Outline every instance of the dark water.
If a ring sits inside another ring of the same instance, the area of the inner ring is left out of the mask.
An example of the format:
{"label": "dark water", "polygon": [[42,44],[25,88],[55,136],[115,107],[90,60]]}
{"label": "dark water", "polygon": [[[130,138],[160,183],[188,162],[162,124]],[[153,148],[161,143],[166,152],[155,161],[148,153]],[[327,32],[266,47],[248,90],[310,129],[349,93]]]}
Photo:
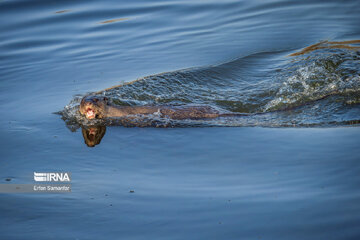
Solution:
{"label": "dark water", "polygon": [[[360,40],[360,1],[181,1],[18,1],[2,0],[0,4],[0,109],[1,183],[33,183],[33,172],[68,171],[72,173],[73,192],[68,194],[0,194],[0,239],[297,239],[356,239],[360,238],[359,179],[360,61],[360,43],[344,44],[348,47],[328,47],[336,44],[322,43],[325,47],[294,56],[289,56],[308,46],[325,41]],[[86,147],[80,126],[85,124],[84,135],[89,124],[79,117],[76,108],[80,97],[87,93],[97,91],[114,99],[116,104],[127,105],[167,104],[172,105],[209,105],[223,111],[249,113],[248,117],[176,122],[151,117],[124,124],[146,126],[171,126],[187,128],[130,128],[114,126],[103,129],[101,143],[92,148]],[[123,83],[130,83],[105,91],[100,90]],[[65,108],[62,118],[54,113]]]}

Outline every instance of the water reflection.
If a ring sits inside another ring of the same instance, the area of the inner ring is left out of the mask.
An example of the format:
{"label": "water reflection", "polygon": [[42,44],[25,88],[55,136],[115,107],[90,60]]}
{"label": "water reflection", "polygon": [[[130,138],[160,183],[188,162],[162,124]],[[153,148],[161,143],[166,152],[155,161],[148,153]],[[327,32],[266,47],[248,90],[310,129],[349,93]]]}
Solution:
{"label": "water reflection", "polygon": [[294,56],[303,55],[316,50],[325,49],[339,49],[356,50],[360,50],[360,46],[353,46],[349,44],[360,44],[360,40],[349,40],[347,41],[323,41],[309,46],[301,50],[301,51],[290,54],[290,56]]}
{"label": "water reflection", "polygon": [[128,20],[130,18],[117,18],[119,19],[114,19],[101,22],[99,23],[102,24],[112,23],[116,22]]}
{"label": "water reflection", "polygon": [[87,127],[83,126],[82,129],[82,133],[84,138],[85,144],[89,147],[96,147],[94,146],[100,144],[101,141],[104,136],[106,131],[106,127],[104,126],[91,126]]}
{"label": "water reflection", "polygon": [[62,10],[55,12],[55,14],[58,14],[70,12],[70,10]]}
{"label": "water reflection", "polygon": [[[89,147],[95,147],[95,146],[100,144],[102,139],[104,136],[106,132],[106,126],[97,126],[93,125],[95,126],[82,126],[82,133],[84,140],[85,144]],[[345,121],[341,123],[344,125],[358,125],[360,124],[360,120],[354,120],[352,121]]]}

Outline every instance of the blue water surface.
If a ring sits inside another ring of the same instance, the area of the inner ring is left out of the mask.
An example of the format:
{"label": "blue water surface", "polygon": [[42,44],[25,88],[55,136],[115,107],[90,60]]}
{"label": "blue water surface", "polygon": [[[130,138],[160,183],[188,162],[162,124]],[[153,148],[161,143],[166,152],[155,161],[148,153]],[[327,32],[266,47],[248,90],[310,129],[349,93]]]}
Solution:
{"label": "blue water surface", "polygon": [[[72,192],[65,194],[0,194],[0,239],[292,239],[360,239],[360,199],[359,125],[325,125],[297,128],[282,127],[276,128],[251,127],[130,128],[119,126],[108,127],[101,143],[92,148],[85,145],[81,129],[72,132],[59,115],[52,114],[63,109],[77,95],[95,91],[150,75],[182,69],[204,67],[207,75],[201,77],[203,87],[208,75],[221,83],[225,79],[233,84],[226,89],[236,97],[236,83],[250,79],[265,89],[272,79],[279,76],[267,74],[281,72],[292,60],[288,55],[323,40],[336,41],[360,39],[360,2],[356,0],[342,1],[187,1],[49,1],[39,0],[27,1],[1,0],[0,5],[0,137],[1,155],[0,182],[10,184],[33,184],[33,172],[69,171],[72,175]],[[359,120],[359,94],[354,90],[339,111],[338,98],[318,103],[319,116],[314,109],[300,115],[301,122],[309,118],[321,122]],[[356,51],[342,52],[335,50],[334,54],[354,57],[348,69],[359,64]],[[355,89],[359,76],[357,71],[349,71]],[[271,116],[271,123],[278,122],[279,115]],[[145,88],[136,92],[149,93]]]}

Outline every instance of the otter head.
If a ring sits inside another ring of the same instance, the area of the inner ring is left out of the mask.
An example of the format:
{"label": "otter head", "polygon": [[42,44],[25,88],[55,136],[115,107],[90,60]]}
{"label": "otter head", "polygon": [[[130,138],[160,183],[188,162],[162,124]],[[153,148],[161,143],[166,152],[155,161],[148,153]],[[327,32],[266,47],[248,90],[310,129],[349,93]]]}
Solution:
{"label": "otter head", "polygon": [[104,114],[105,112],[106,106],[108,103],[108,99],[107,97],[95,96],[86,96],[81,100],[80,107],[80,113],[86,117],[88,119],[95,119],[105,118]]}

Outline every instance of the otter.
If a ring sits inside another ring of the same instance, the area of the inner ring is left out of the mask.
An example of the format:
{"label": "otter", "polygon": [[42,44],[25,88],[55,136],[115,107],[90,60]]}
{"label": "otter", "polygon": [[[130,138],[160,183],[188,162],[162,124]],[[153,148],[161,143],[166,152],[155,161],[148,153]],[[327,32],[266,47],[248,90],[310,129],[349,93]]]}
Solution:
{"label": "otter", "polygon": [[195,119],[203,119],[216,118],[224,116],[243,116],[248,114],[236,113],[221,113],[215,109],[208,106],[153,106],[149,105],[145,106],[119,106],[111,104],[107,97],[99,96],[86,96],[81,100],[79,112],[83,115],[88,119],[100,119],[116,117],[123,117],[131,115],[143,115],[156,114],[162,117],[166,117],[174,120]]}

